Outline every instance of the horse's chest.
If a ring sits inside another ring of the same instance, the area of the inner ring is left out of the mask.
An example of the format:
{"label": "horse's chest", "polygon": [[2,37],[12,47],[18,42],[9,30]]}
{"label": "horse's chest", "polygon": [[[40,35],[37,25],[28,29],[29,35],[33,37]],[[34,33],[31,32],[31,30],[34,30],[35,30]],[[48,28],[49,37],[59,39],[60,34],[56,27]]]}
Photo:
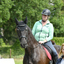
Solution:
{"label": "horse's chest", "polygon": [[37,64],[37,63],[39,59],[35,56],[31,56],[33,57],[29,57],[28,62],[29,60],[29,64]]}
{"label": "horse's chest", "polygon": [[39,55],[37,52],[33,52],[35,53],[32,53],[32,55],[28,57],[28,61],[30,62],[27,63],[32,64],[37,64],[39,61],[40,60]]}
{"label": "horse's chest", "polygon": [[38,63],[40,60],[40,54],[38,52],[34,52],[32,58],[33,58],[33,62]]}
{"label": "horse's chest", "polygon": [[36,51],[33,55],[33,61],[39,61],[40,57],[39,53],[37,52]]}

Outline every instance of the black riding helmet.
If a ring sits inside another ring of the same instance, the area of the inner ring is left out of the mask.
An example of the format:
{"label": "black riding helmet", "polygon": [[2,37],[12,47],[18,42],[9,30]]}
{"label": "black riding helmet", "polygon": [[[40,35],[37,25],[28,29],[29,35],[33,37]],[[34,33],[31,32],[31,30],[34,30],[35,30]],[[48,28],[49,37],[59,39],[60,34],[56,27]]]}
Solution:
{"label": "black riding helmet", "polygon": [[49,9],[44,9],[42,13],[42,14],[50,16],[51,13]]}

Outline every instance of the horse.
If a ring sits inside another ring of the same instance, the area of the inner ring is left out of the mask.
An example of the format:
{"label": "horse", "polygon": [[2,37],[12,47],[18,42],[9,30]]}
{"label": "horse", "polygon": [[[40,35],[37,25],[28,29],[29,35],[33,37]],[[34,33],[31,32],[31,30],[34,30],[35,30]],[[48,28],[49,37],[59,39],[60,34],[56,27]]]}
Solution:
{"label": "horse", "polygon": [[27,24],[27,18],[23,21],[19,22],[17,19],[17,17],[15,20],[17,28],[16,26],[17,30],[17,32],[20,42],[21,47],[25,49],[25,54],[23,60],[23,64],[49,64],[50,60],[47,56],[45,51],[42,45],[37,42],[33,35],[31,30]]}

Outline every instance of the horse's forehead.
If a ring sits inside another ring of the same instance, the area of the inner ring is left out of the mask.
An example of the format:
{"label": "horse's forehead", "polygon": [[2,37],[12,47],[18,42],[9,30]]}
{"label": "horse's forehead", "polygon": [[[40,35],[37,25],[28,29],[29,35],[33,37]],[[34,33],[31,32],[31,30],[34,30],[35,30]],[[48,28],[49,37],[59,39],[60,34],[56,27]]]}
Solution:
{"label": "horse's forehead", "polygon": [[19,25],[24,25],[26,24],[22,21],[17,24]]}

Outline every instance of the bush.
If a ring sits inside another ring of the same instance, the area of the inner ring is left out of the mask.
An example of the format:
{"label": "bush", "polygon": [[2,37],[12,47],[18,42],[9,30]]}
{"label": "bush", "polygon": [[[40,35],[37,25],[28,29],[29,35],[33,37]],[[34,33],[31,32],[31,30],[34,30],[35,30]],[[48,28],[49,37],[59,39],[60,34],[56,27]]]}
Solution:
{"label": "bush", "polygon": [[2,38],[0,38],[0,46],[5,46],[5,44]]}
{"label": "bush", "polygon": [[19,56],[20,55],[24,55],[24,50],[25,49],[21,48],[19,40],[17,39],[15,43],[13,44],[11,48],[12,48],[11,52],[12,50],[12,54],[13,56],[18,55]]}
{"label": "bush", "polygon": [[5,45],[5,44],[4,42],[3,44],[1,40],[3,39],[0,39],[1,43],[0,49],[0,54],[2,57],[3,58],[7,58],[5,57],[9,58],[10,56],[10,49],[11,51],[11,57],[14,58],[22,58],[24,54],[24,50],[25,49],[21,48],[20,43],[18,39],[16,41],[13,45]]}
{"label": "bush", "polygon": [[58,45],[62,45],[63,42],[64,44],[64,37],[54,37],[52,40]]}

